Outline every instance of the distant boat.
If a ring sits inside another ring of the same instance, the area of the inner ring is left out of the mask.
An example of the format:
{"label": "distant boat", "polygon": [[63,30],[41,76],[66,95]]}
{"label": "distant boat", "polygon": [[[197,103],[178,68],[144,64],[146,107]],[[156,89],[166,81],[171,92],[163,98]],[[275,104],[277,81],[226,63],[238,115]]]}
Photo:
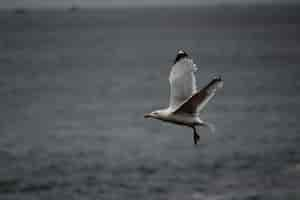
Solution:
{"label": "distant boat", "polygon": [[67,10],[70,12],[74,12],[80,9],[78,8],[80,7],[73,5],[72,7]]}
{"label": "distant boat", "polygon": [[15,15],[16,14],[20,14],[23,15],[27,13],[28,12],[24,9],[22,8],[18,8],[14,10]]}

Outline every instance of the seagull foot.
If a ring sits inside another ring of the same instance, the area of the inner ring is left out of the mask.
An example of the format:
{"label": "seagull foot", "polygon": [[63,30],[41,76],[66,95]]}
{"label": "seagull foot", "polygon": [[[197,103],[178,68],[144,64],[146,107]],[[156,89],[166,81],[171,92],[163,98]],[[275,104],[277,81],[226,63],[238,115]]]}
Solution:
{"label": "seagull foot", "polygon": [[193,128],[194,132],[193,131],[194,136],[193,134],[194,143],[196,146],[197,144],[200,139],[200,137],[197,133],[195,129],[196,128]]}

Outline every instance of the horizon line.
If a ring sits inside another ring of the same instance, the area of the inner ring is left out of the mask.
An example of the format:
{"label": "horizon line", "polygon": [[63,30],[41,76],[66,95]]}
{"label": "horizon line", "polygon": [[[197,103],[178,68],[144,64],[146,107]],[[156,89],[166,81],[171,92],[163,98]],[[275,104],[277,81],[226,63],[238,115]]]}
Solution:
{"label": "horizon line", "polygon": [[241,7],[254,6],[262,6],[266,5],[269,6],[273,5],[274,6],[278,6],[282,5],[283,6],[288,5],[292,6],[293,5],[300,5],[300,2],[296,1],[278,2],[279,1],[273,2],[265,1],[263,2],[225,2],[203,3],[191,4],[187,3],[183,4],[167,4],[169,3],[161,4],[147,4],[141,5],[143,4],[135,5],[130,4],[128,5],[121,4],[119,5],[92,5],[86,6],[88,5],[75,4],[56,6],[27,6],[1,7],[0,10],[24,10],[28,11],[33,10],[31,11],[38,10],[68,10],[74,8],[79,10],[86,9],[120,9],[125,8],[123,9],[130,8],[164,8],[193,7],[218,7],[237,6]]}

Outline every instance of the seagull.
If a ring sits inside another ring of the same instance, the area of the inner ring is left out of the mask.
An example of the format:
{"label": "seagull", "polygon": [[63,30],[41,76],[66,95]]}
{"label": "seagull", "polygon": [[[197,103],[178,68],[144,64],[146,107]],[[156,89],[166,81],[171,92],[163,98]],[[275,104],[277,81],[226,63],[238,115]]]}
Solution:
{"label": "seagull", "polygon": [[195,146],[200,139],[200,137],[196,129],[197,126],[208,127],[213,132],[214,128],[211,124],[200,119],[199,114],[215,94],[218,89],[223,87],[223,81],[220,76],[212,79],[205,87],[198,91],[196,86],[196,82],[195,73],[198,70],[192,59],[184,50],[179,50],[174,61],[169,77],[170,89],[169,107],[167,108],[153,111],[144,115],[145,118],[152,118],[171,123],[192,128],[193,130],[193,138]]}

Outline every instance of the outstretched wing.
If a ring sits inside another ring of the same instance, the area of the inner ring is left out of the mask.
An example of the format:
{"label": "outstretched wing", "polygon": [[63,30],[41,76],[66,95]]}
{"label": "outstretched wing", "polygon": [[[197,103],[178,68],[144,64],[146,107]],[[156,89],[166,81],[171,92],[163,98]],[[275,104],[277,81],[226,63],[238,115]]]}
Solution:
{"label": "outstretched wing", "polygon": [[221,78],[220,77],[216,77],[218,78],[215,78],[202,89],[198,92],[193,95],[180,105],[174,112],[175,113],[183,113],[196,114],[200,112],[214,95],[215,95],[217,89],[222,87],[223,86],[223,82]]}
{"label": "outstretched wing", "polygon": [[194,73],[197,69],[195,64],[194,64],[192,59],[188,57],[188,56],[183,50],[179,51],[175,60],[175,62],[172,68],[169,76],[170,88],[170,102],[169,107],[174,110],[179,106],[197,91],[196,88],[196,81]]}

